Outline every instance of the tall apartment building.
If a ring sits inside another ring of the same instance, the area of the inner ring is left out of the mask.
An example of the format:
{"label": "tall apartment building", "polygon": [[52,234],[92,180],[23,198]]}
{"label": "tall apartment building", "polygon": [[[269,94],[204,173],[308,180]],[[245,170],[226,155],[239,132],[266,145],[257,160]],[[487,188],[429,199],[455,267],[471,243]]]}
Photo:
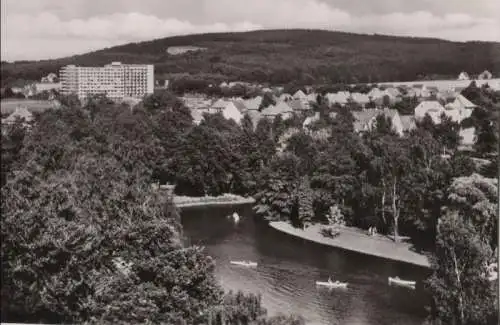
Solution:
{"label": "tall apartment building", "polygon": [[154,65],[126,64],[122,64],[119,62],[113,62],[103,67],[81,67],[73,65],[68,65],[60,69],[61,93],[67,95],[72,94],[76,94],[80,100],[84,99],[91,95],[105,94],[110,99],[119,101],[125,98],[141,98],[147,94],[152,94],[154,90]]}

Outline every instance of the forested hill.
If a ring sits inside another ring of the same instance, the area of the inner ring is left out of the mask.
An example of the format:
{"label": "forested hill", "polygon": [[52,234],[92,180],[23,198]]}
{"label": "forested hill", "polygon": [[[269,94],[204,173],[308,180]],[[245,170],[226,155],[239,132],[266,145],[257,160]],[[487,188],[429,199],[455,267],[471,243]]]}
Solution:
{"label": "forested hill", "polygon": [[[171,77],[182,74],[189,74],[216,81],[244,80],[280,84],[295,82],[306,84],[315,83],[347,83],[389,81],[405,81],[427,78],[456,78],[461,71],[466,71],[470,74],[478,74],[487,68],[495,75],[500,75],[500,43],[478,42],[460,43],[434,39],[352,34],[348,33],[318,30],[264,30],[258,31],[235,33],[215,33],[172,37],[113,47],[81,55],[52,60],[38,61],[26,61],[1,64],[2,86],[19,79],[36,80],[47,73],[58,71],[60,67],[67,64],[88,65],[101,65],[114,61],[120,61],[126,63],[154,63],[157,77]],[[207,50],[176,55],[167,54],[167,48],[173,46],[193,46],[206,48]]]}

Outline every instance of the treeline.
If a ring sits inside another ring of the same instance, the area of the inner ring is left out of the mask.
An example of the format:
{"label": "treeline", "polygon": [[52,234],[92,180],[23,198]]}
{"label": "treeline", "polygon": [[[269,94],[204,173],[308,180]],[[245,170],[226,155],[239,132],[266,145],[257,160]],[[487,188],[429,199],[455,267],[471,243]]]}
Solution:
{"label": "treeline", "polygon": [[[289,221],[298,227],[325,220],[325,213],[333,207],[342,214],[347,225],[365,228],[376,225],[383,234],[411,236],[416,248],[434,252],[436,274],[428,286],[435,299],[431,317],[448,322],[454,318],[457,324],[485,324],[496,315],[492,288],[483,275],[498,243],[496,207],[498,196],[493,178],[499,177],[496,163],[478,167],[469,154],[458,151],[459,125],[447,119],[437,126],[427,117],[414,131],[402,138],[394,134],[389,120],[378,118],[373,132],[360,136],[353,131],[353,114],[347,109],[327,107],[321,100],[312,107],[322,117],[305,131],[302,127],[305,117],[298,115],[285,121],[278,117],[272,121],[262,118],[255,127],[247,115],[239,125],[219,114],[205,115],[200,125],[194,125],[189,111],[178,98],[164,90],[147,97],[138,107],[118,106],[103,98],[95,98],[82,106],[75,97],[59,98],[66,108],[37,114],[33,125],[28,132],[17,123],[2,134],[2,268],[4,272],[2,298],[2,318],[13,321],[78,322],[182,323],[193,324],[220,323],[222,318],[239,319],[245,324],[265,319],[255,314],[258,297],[224,298],[214,278],[212,261],[195,247],[185,248],[180,245],[178,214],[171,202],[151,188],[155,182],[176,184],[176,194],[196,196],[230,193],[256,196],[259,213],[268,219]],[[482,107],[475,110],[470,123],[476,127],[479,141],[472,154],[498,160],[498,134],[494,115],[498,108],[500,95],[485,88],[472,87],[466,89]],[[449,258],[454,254],[464,278],[457,278]],[[338,114],[333,120],[329,114],[333,109]],[[245,306],[232,308],[233,301]]]}
{"label": "treeline", "polygon": [[[304,85],[330,83],[369,83],[385,81],[405,81],[442,78],[456,78],[461,71],[476,75],[487,69],[495,75],[499,75],[500,59],[494,53],[500,52],[500,45],[496,43],[477,42],[457,43],[434,39],[425,39],[372,35],[363,35],[315,30],[269,30],[238,33],[221,33],[173,37],[145,42],[128,44],[72,57],[53,60],[7,63],[1,65],[2,87],[19,79],[36,80],[50,72],[57,72],[63,66],[69,64],[99,66],[115,61],[127,63],[155,64],[155,73],[171,79],[177,74],[187,74],[204,79],[208,76],[215,76],[219,79],[248,81],[261,83],[282,84],[297,82]],[[184,46],[187,45],[204,47],[208,50],[187,53],[182,55],[169,55],[165,50],[170,46]]]}
{"label": "treeline", "polygon": [[[279,316],[268,318],[258,295],[223,292],[214,275],[214,261],[198,247],[184,247],[181,243],[179,213],[169,198],[151,186],[157,179],[177,177],[180,189],[196,188],[199,193],[206,191],[233,191],[232,187],[225,187],[235,156],[226,146],[232,145],[227,137],[233,126],[228,124],[226,132],[216,132],[217,119],[209,126],[193,127],[189,111],[172,96],[159,97],[151,96],[142,108],[120,107],[100,97],[81,107],[75,97],[61,100],[68,107],[36,114],[34,123],[27,130],[20,120],[12,126],[2,126],[2,203],[1,236],[2,275],[1,312],[2,322],[113,324],[304,324],[303,318]],[[234,184],[243,184],[238,178],[246,179],[244,175],[234,174]]]}

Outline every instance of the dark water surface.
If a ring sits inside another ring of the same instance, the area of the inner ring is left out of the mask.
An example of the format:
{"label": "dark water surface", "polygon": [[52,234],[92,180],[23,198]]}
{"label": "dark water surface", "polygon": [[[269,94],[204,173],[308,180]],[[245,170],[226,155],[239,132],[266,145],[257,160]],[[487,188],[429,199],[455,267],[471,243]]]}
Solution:
{"label": "dark water surface", "polygon": [[[429,271],[415,266],[389,261],[308,242],[279,232],[269,227],[255,216],[250,205],[227,207],[188,208],[182,211],[182,221],[186,238],[190,244],[205,246],[206,252],[216,260],[216,275],[225,290],[240,290],[262,294],[263,304],[271,315],[281,312],[287,314],[294,313],[301,314],[311,324],[337,325],[421,325],[426,315],[425,307],[429,302],[429,298],[423,291],[422,282],[427,276]],[[315,280],[326,281],[329,275],[334,279],[350,283],[348,289],[338,289],[330,290],[316,287]],[[388,276],[395,276],[418,281],[416,290],[388,286]],[[250,260],[258,263],[258,268],[244,268],[230,265],[230,260]],[[238,225],[226,217],[234,212],[238,212],[241,218]]]}

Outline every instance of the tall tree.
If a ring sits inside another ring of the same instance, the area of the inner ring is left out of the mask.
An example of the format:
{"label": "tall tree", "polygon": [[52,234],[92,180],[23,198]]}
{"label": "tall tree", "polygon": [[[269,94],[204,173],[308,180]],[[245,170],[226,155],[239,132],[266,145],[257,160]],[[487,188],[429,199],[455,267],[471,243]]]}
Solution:
{"label": "tall tree", "polygon": [[489,246],[484,243],[474,228],[460,216],[455,213],[449,213],[440,219],[435,256],[432,260],[434,273],[427,282],[428,287],[433,297],[433,305],[431,317],[445,324],[462,325],[475,325],[496,324],[498,310],[494,295],[494,289],[487,278],[487,262],[491,252]]}

